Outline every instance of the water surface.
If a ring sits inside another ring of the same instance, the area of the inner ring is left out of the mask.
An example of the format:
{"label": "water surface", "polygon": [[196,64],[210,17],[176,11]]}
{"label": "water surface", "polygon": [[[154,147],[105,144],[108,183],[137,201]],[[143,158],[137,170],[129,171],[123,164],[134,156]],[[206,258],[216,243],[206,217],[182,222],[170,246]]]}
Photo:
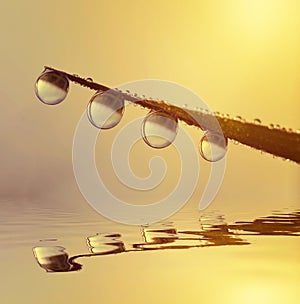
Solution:
{"label": "water surface", "polygon": [[1,225],[1,250],[2,266],[1,303],[83,303],[92,302],[115,303],[193,303],[197,302],[208,303],[298,303],[297,289],[300,281],[300,211],[296,208],[282,208],[282,210],[270,210],[269,214],[222,214],[219,210],[197,211],[193,205],[188,206],[166,221],[143,227],[128,226],[110,222],[91,210],[81,213],[73,211],[67,212],[53,208],[40,208],[35,204],[6,201],[2,203]]}

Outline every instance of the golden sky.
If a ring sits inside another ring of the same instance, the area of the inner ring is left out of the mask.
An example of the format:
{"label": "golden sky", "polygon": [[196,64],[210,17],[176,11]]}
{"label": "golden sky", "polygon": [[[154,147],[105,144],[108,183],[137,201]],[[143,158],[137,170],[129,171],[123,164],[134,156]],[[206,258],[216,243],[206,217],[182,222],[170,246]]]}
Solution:
{"label": "golden sky", "polygon": [[[196,92],[212,109],[235,116],[240,115],[249,120],[259,117],[265,124],[276,123],[286,127],[299,128],[300,66],[300,2],[291,0],[164,1],[36,1],[4,1],[1,6],[0,26],[1,30],[1,85],[0,89],[1,103],[1,193],[3,198],[26,197],[33,198],[50,197],[78,197],[73,175],[71,154],[73,134],[77,123],[91,95],[88,90],[71,85],[70,93],[66,101],[59,106],[47,107],[39,102],[34,95],[34,82],[45,64],[87,77],[104,84],[115,86],[133,80],[152,78],[176,82]],[[247,203],[256,202],[264,203],[271,208],[273,203],[286,201],[293,204],[299,201],[299,169],[297,165],[281,161],[248,148],[230,144],[228,153],[227,172],[216,206],[238,204],[243,200]],[[196,143],[198,135],[193,134]]]}

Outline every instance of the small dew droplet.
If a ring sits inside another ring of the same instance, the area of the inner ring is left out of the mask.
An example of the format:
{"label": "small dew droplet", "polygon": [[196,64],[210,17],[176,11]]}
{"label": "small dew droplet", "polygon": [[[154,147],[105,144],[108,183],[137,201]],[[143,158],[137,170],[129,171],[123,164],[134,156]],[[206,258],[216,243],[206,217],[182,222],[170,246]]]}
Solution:
{"label": "small dew droplet", "polygon": [[117,125],[120,121],[123,115],[124,111],[124,100],[123,96],[119,93],[113,90],[109,90],[104,92],[97,92],[91,99],[88,105],[87,112],[88,117],[91,123],[96,127],[100,129],[110,129]]}
{"label": "small dew droplet", "polygon": [[68,92],[69,86],[69,80],[63,75],[54,71],[50,71],[44,73],[39,76],[36,82],[35,87],[35,91],[36,95],[39,99],[39,100],[48,105],[54,105],[58,104],[63,101],[66,97]]}
{"label": "small dew droplet", "polygon": [[214,132],[209,131],[204,134],[200,141],[200,155],[206,160],[211,162],[215,162],[221,160],[226,154],[228,140],[222,134]]}
{"label": "small dew droplet", "polygon": [[259,124],[257,125],[261,124],[261,120],[257,118],[256,118],[253,120],[254,124]]}
{"label": "small dew droplet", "polygon": [[296,132],[298,134],[300,134],[300,129],[297,129]]}
{"label": "small dew droplet", "polygon": [[269,124],[268,128],[270,129],[274,129],[275,128],[274,124]]}
{"label": "small dew droplet", "polygon": [[144,142],[151,147],[159,149],[164,148],[168,146],[175,140],[177,132],[178,126],[178,120],[166,112],[158,111],[156,112],[150,112],[145,118],[142,124],[142,135]]}
{"label": "small dew droplet", "polygon": [[93,82],[93,79],[90,77],[89,77],[85,79],[87,80],[85,81],[92,82]]}
{"label": "small dew droplet", "polygon": [[239,116],[235,116],[234,119],[235,120],[241,122],[245,122],[245,119],[243,117]]}

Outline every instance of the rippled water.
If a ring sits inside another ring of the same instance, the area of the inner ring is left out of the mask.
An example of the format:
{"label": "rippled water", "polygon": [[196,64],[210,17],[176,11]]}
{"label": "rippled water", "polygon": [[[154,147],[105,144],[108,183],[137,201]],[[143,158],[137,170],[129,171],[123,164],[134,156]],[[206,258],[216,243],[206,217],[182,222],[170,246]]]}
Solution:
{"label": "rippled water", "polygon": [[258,214],[251,219],[244,214],[227,215],[214,210],[199,212],[191,206],[183,209],[167,221],[148,226],[137,227],[118,224],[108,221],[92,211],[84,212],[64,212],[55,208],[51,209],[40,208],[35,205],[7,202],[2,202],[2,212],[0,216],[2,275],[3,282],[0,295],[1,303],[85,303],[90,302],[113,303],[199,303],[298,303],[298,288],[300,281],[300,210],[293,208],[272,211],[268,214]]}

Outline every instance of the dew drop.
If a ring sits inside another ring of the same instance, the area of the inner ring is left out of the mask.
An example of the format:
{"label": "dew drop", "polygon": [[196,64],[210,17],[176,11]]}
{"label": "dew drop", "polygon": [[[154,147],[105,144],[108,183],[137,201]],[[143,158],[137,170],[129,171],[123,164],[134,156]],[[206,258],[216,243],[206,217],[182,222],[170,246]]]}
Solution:
{"label": "dew drop", "polygon": [[297,129],[296,132],[298,134],[300,134],[300,129]]}
{"label": "dew drop", "polygon": [[243,117],[239,116],[235,116],[234,119],[234,120],[242,122],[245,122],[245,119]]}
{"label": "dew drop", "polygon": [[274,129],[275,128],[274,124],[271,124],[267,127],[270,129]]}
{"label": "dew drop", "polygon": [[93,82],[93,79],[90,77],[89,77],[85,79],[87,80],[85,81],[92,82]]}
{"label": "dew drop", "polygon": [[261,120],[257,118],[256,117],[253,121],[254,124],[259,124],[257,125],[261,124]]}
{"label": "dew drop", "polygon": [[40,75],[36,81],[35,87],[35,91],[36,95],[39,99],[39,100],[48,105],[54,105],[58,104],[63,101],[66,97],[68,92],[69,86],[69,80],[63,75],[59,73],[53,71],[49,71],[44,73]]}
{"label": "dew drop", "polygon": [[91,99],[88,105],[87,114],[90,121],[94,126],[100,129],[110,129],[117,125],[120,121],[123,115],[124,111],[124,99],[121,94],[112,90],[102,92],[97,92]]}
{"label": "dew drop", "polygon": [[151,147],[159,149],[164,148],[170,145],[175,139],[177,133],[178,127],[178,123],[177,118],[175,118],[169,114],[165,112],[161,111],[157,111],[155,112],[150,112],[145,118],[142,124],[142,135],[144,142]]}
{"label": "dew drop", "polygon": [[211,162],[215,162],[220,160],[225,156],[227,148],[227,138],[225,138],[222,134],[215,132],[208,131],[208,132],[204,134],[200,141],[200,155],[206,160]]}

